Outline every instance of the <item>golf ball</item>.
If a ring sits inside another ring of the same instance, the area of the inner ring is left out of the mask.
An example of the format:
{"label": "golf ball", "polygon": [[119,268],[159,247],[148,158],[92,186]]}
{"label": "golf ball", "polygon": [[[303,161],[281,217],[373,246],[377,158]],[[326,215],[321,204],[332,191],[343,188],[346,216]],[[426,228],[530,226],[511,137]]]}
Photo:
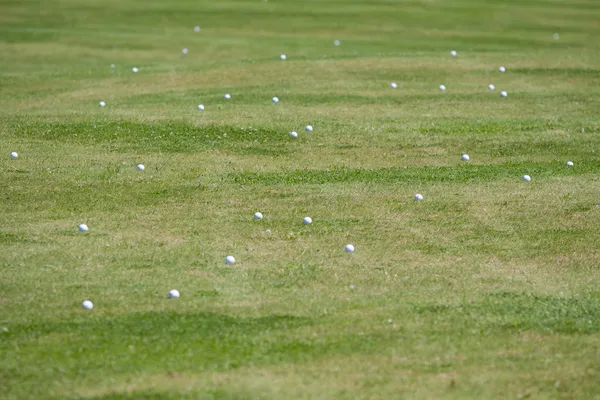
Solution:
{"label": "golf ball", "polygon": [[554,33],[553,36],[554,39],[557,40],[559,39],[559,35],[558,33]]}
{"label": "golf ball", "polygon": [[136,167],[138,171],[143,171],[145,170],[145,166],[142,164],[138,164]]}
{"label": "golf ball", "polygon": [[82,307],[85,309],[89,309],[87,310],[93,309],[94,306],[92,302],[88,300],[86,300],[82,302]]}
{"label": "golf ball", "polygon": [[446,89],[445,84],[444,86],[443,84],[439,86],[439,88],[441,91],[445,91]]}
{"label": "golf ball", "polygon": [[200,28],[201,30],[200,26],[195,26],[194,28],[194,32],[200,32]]}
{"label": "golf ball", "polygon": [[293,130],[290,134],[290,137],[294,138],[298,137],[298,133],[294,131]]}
{"label": "golf ball", "polygon": [[202,110],[206,109],[203,107],[205,106],[201,104],[197,106],[198,110],[204,111]]}
{"label": "golf ball", "polygon": [[348,252],[354,252],[355,250],[354,246],[351,244],[347,244],[345,247],[345,251]]}
{"label": "golf ball", "polygon": [[531,177],[528,175],[524,175],[522,178],[522,180],[526,182],[530,182],[531,181]]}
{"label": "golf ball", "polygon": [[186,53],[187,55],[189,51],[188,48],[183,48],[182,50],[182,54],[186,55]]}
{"label": "golf ball", "polygon": [[262,220],[263,218],[263,214],[260,212],[256,212],[253,217],[254,217],[255,220]]}
{"label": "golf ball", "polygon": [[493,84],[489,84],[491,85],[488,85],[488,89],[492,91],[495,90],[495,86]]}
{"label": "golf ball", "polygon": [[391,88],[396,89],[397,87],[397,83],[393,82],[390,84],[390,86]]}
{"label": "golf ball", "polygon": [[307,132],[311,132],[313,131],[313,127],[311,125],[307,125],[305,128],[305,129]]}
{"label": "golf ball", "polygon": [[567,161],[566,164],[566,166],[574,166],[574,163],[571,161]]}
{"label": "golf ball", "polygon": [[133,73],[137,73],[138,72],[138,68],[137,67],[133,67],[132,70]]}
{"label": "golf ball", "polygon": [[288,57],[284,54],[281,54],[280,57],[281,60],[286,60],[287,58]]}
{"label": "golf ball", "polygon": [[464,161],[469,161],[470,159],[469,155],[467,154],[463,154],[461,158]]}
{"label": "golf ball", "polygon": [[276,97],[273,97],[272,100],[273,103],[278,103],[279,101],[280,100]]}
{"label": "golf ball", "polygon": [[454,50],[453,50],[451,51],[450,52],[451,56],[456,56],[457,54],[458,53]]}
{"label": "golf ball", "polygon": [[341,44],[340,40],[334,40],[334,45],[336,46],[340,46]]}
{"label": "golf ball", "polygon": [[229,100],[231,97],[231,95],[229,94],[225,94],[224,97],[225,99]]}
{"label": "golf ball", "polygon": [[231,265],[235,263],[236,261],[234,257],[232,256],[227,256],[225,260],[226,264]]}
{"label": "golf ball", "polygon": [[505,72],[506,70],[504,66],[501,66],[497,69],[501,72]]}
{"label": "golf ball", "polygon": [[111,68],[115,69],[113,68],[115,68],[115,64],[111,64],[110,67]]}
{"label": "golf ball", "polygon": [[10,158],[13,159],[17,159],[18,157],[18,153],[16,152],[11,152],[10,154]]}
{"label": "golf ball", "polygon": [[87,225],[85,224],[81,224],[78,226],[78,230],[81,232],[88,232],[89,229]]}
{"label": "golf ball", "polygon": [[414,200],[416,201],[420,201],[423,200],[423,195],[421,194],[415,194],[414,196]]}
{"label": "golf ball", "polygon": [[100,101],[99,104],[101,107],[105,107],[106,103],[104,101]]}
{"label": "golf ball", "polygon": [[501,91],[500,95],[502,96],[500,97],[507,97],[508,95],[506,91]]}
{"label": "golf ball", "polygon": [[312,219],[309,217],[304,217],[303,222],[303,223],[307,225],[312,224]]}
{"label": "golf ball", "polygon": [[172,290],[170,290],[168,294],[168,298],[179,298],[180,296],[180,294],[178,290],[174,289]]}

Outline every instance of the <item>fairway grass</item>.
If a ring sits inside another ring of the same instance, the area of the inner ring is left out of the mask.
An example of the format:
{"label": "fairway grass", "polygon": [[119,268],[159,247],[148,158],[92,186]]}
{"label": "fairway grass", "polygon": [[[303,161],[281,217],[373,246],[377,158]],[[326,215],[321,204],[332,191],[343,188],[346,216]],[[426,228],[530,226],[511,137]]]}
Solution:
{"label": "fairway grass", "polygon": [[[441,1],[302,1],[0,0],[0,399],[525,399],[599,399],[600,389],[600,5],[595,1]],[[180,299],[167,299],[170,289],[180,290]],[[80,307],[85,299],[95,303],[91,311]],[[76,231],[82,222],[90,226],[87,234]],[[355,245],[354,254],[343,251],[346,244]],[[237,258],[234,265],[224,263],[229,254]],[[252,220],[258,210],[265,218]]]}

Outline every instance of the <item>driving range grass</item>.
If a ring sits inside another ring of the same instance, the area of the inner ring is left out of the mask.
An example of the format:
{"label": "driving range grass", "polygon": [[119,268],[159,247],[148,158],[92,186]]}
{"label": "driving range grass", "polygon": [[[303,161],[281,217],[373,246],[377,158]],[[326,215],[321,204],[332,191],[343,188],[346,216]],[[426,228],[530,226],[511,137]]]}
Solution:
{"label": "driving range grass", "polygon": [[[399,1],[61,0],[0,2],[0,398],[97,399],[318,399],[535,398],[591,399],[600,397],[600,15],[596,0],[555,1],[427,0]],[[167,299],[170,288],[180,290],[180,299]],[[80,308],[86,298],[94,302],[94,310]],[[76,232],[80,222],[89,225],[89,233]],[[251,219],[256,210],[265,214],[262,222]],[[349,242],[357,248],[353,254],[343,252]],[[228,254],[236,257],[235,265],[224,264]]]}

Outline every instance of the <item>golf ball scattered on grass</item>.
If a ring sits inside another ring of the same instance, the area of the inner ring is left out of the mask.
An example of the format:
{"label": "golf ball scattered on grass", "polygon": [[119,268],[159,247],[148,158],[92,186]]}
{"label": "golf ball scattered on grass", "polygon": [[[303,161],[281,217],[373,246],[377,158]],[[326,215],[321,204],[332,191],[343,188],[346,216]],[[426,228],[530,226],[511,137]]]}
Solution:
{"label": "golf ball scattered on grass", "polygon": [[421,194],[415,194],[414,196],[414,200],[417,201],[422,201],[423,199],[423,195]]}
{"label": "golf ball scattered on grass", "polygon": [[506,70],[504,66],[501,66],[498,68],[499,72],[505,72]]}
{"label": "golf ball scattered on grass", "polygon": [[225,260],[226,264],[231,265],[235,263],[236,261],[234,257],[232,256],[227,256]]}
{"label": "golf ball scattered on grass", "polygon": [[203,111],[205,109],[204,105],[201,104],[197,106],[198,110]]}
{"label": "golf ball scattered on grass", "polygon": [[557,40],[558,40],[560,36],[559,35],[558,33],[554,33],[553,36],[554,39]]}
{"label": "golf ball scattered on grass", "polygon": [[566,164],[566,166],[574,166],[574,163],[571,161],[567,161]]}
{"label": "golf ball scattered on grass", "polygon": [[224,98],[228,100],[231,99],[231,95],[230,94],[226,94],[225,93]]}
{"label": "golf ball scattered on grass", "polygon": [[308,217],[304,217],[303,222],[303,223],[307,225],[312,224],[312,218]]}
{"label": "golf ball scattered on grass", "polygon": [[183,48],[182,50],[182,54],[187,55],[189,51],[188,48]]}
{"label": "golf ball scattered on grass", "polygon": [[201,29],[200,26],[195,26],[194,28],[194,32],[200,32]]}
{"label": "golf ball scattered on grass", "polygon": [[10,158],[13,159],[17,159],[18,157],[18,153],[16,152],[11,152],[10,154]]}
{"label": "golf ball scattered on grass", "polygon": [[111,64],[110,67],[110,68],[114,69],[115,68],[115,64]]}
{"label": "golf ball scattered on grass", "polygon": [[256,220],[262,220],[263,218],[263,214],[260,212],[256,212],[253,217],[255,221]]}
{"label": "golf ball scattered on grass", "polygon": [[296,131],[292,131],[290,134],[290,137],[295,138],[299,137],[298,136],[298,133]]}
{"label": "golf ball scattered on grass", "polygon": [[281,60],[286,60],[287,58],[286,54],[281,54],[280,57]]}
{"label": "golf ball scattered on grass", "polygon": [[106,105],[107,104],[103,101],[100,101],[99,104],[100,107],[105,107]]}
{"label": "golf ball scattered on grass", "polygon": [[495,86],[493,84],[489,84],[491,85],[488,85],[488,89],[491,91],[494,91],[495,90]]}
{"label": "golf ball scattered on grass", "polygon": [[307,125],[305,128],[305,129],[307,132],[311,132],[313,131],[313,127],[311,125]]}
{"label": "golf ball scattered on grass", "polygon": [[524,175],[522,178],[522,180],[526,182],[530,182],[531,181],[531,177],[528,175]]}
{"label": "golf ball scattered on grass", "polygon": [[89,229],[87,225],[85,224],[81,224],[78,226],[78,230],[81,232],[88,232]]}
{"label": "golf ball scattered on grass", "polygon": [[463,154],[461,158],[463,162],[464,161],[469,161],[470,159],[469,155],[467,154]]}
{"label": "golf ball scattered on grass", "polygon": [[345,247],[345,251],[350,253],[355,251],[355,247],[351,244],[347,244]]}
{"label": "golf ball scattered on grass", "polygon": [[340,40],[334,40],[334,45],[336,46],[340,46],[341,44]]}
{"label": "golf ball scattered on grass", "polygon": [[457,56],[457,52],[455,50],[451,50],[453,51],[450,51],[451,56],[455,56],[453,57]]}
{"label": "golf ball scattered on grass", "polygon": [[94,306],[92,302],[88,300],[86,300],[82,302],[82,307],[89,310],[93,309]]}
{"label": "golf ball scattered on grass", "polygon": [[279,101],[278,97],[273,97],[272,100],[273,103],[278,103]]}
{"label": "golf ball scattered on grass", "polygon": [[137,67],[133,67],[132,70],[133,73],[137,73],[139,71]]}
{"label": "golf ball scattered on grass", "polygon": [[501,91],[500,95],[502,96],[500,97],[507,97],[508,95],[506,91]]}
{"label": "golf ball scattered on grass", "polygon": [[138,164],[136,167],[137,170],[139,171],[143,171],[145,170],[145,166],[142,164]]}
{"label": "golf ball scattered on grass", "polygon": [[442,84],[442,85],[439,86],[439,88],[441,91],[445,91],[446,90],[446,86]]}
{"label": "golf ball scattered on grass", "polygon": [[391,84],[390,82],[390,87],[394,89],[398,88],[397,87],[397,83],[393,82]]}
{"label": "golf ball scattered on grass", "polygon": [[168,298],[179,298],[180,296],[180,294],[178,290],[174,289],[172,290],[170,290],[168,294]]}

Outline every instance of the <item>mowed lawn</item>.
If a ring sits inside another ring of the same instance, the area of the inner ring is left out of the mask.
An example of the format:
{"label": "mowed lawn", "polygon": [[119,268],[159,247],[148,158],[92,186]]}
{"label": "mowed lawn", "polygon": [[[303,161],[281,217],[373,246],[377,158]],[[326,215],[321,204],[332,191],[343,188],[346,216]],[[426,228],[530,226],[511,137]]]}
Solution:
{"label": "mowed lawn", "polygon": [[[599,399],[600,385],[600,3],[595,0],[404,0],[234,0],[0,0],[0,398],[5,399],[543,399]],[[180,299],[167,299],[170,289],[180,290]],[[91,311],[80,307],[85,299],[95,303]],[[87,234],[76,231],[81,222],[90,226]],[[258,210],[265,216],[260,222],[251,218]],[[224,262],[229,254],[238,260],[231,266]],[[345,253],[345,244],[354,244],[355,253]]]}

